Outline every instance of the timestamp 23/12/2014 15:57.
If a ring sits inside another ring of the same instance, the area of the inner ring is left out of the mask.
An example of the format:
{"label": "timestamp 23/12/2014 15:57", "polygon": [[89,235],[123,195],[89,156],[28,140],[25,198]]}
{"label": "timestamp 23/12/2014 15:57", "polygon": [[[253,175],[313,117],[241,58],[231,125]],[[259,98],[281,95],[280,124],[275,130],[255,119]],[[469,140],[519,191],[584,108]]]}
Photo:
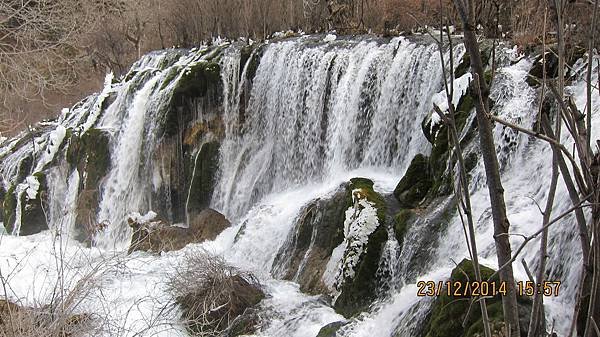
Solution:
{"label": "timestamp 23/12/2014 15:57", "polygon": [[[465,282],[461,281],[419,281],[417,284],[417,296],[424,297],[428,296],[432,297],[444,294],[450,296],[460,296],[464,297],[469,296],[494,296],[499,295],[506,296],[508,291],[507,282],[485,281],[478,282],[474,281]],[[558,296],[561,282],[559,281],[546,281],[538,283],[527,281],[518,281],[516,289],[517,295],[522,296],[534,296],[536,293],[545,296]]]}

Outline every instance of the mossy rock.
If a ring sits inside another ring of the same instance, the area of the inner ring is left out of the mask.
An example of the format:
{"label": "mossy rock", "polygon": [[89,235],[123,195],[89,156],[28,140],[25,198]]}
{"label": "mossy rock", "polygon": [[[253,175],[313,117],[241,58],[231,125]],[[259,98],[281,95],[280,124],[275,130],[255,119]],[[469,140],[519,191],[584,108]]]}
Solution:
{"label": "mossy rock", "polygon": [[[264,49],[262,45],[258,46],[254,45],[247,45],[241,49],[240,68],[242,71],[247,64],[246,79],[252,81],[254,78],[260,64],[262,53]],[[242,75],[240,71],[240,76]]]}
{"label": "mossy rock", "polygon": [[320,329],[320,330],[316,337],[335,337],[339,329],[348,324],[347,322],[341,321],[337,321],[339,322],[334,322],[326,325]]}
{"label": "mossy rock", "polygon": [[380,224],[383,224],[385,221],[386,207],[385,199],[378,193],[373,190],[374,183],[372,180],[365,178],[350,178],[349,190],[360,190],[367,200],[374,204],[374,206],[377,210],[377,214]]}
{"label": "mossy rock", "polygon": [[[484,330],[479,305],[475,304],[469,309],[472,298],[468,293],[465,297],[462,290],[460,296],[448,296],[446,285],[434,302],[425,330],[425,337],[465,337],[480,336]],[[492,335],[501,335],[500,332],[504,325],[502,305],[502,293],[486,299],[487,309],[492,329]],[[476,280],[472,262],[464,258],[452,272],[449,281],[453,283],[458,282],[465,284]],[[531,299],[524,297],[518,297],[518,302],[521,322],[521,335],[527,335],[527,324],[531,307]],[[482,280],[488,280],[495,283],[499,286],[500,282],[497,274],[490,279],[495,271],[488,267],[480,265]],[[462,322],[466,323],[463,328]]]}
{"label": "mossy rock", "polygon": [[[35,199],[28,200],[26,191],[21,194],[21,224],[19,234],[23,236],[36,234],[49,228],[44,210],[48,208],[43,205],[46,202],[45,197],[45,192],[47,189],[47,183],[44,173],[38,172],[33,175],[38,181],[40,185]],[[3,205],[4,211],[4,227],[8,233],[12,233],[17,219],[16,216],[17,198],[15,185],[11,185],[5,196]]]}
{"label": "mossy rock", "polygon": [[344,242],[344,229],[345,213],[352,204],[352,196],[347,184],[343,184],[332,196],[315,200],[302,209],[293,230],[289,235],[288,239],[292,244],[282,246],[275,259],[274,266],[281,266],[276,268],[275,272],[280,275],[286,280],[295,280],[300,286],[302,292],[314,295],[321,294],[329,294],[331,290],[323,282],[323,276],[334,249]]}
{"label": "mossy rock", "polygon": [[388,238],[386,227],[381,224],[369,237],[365,250],[361,256],[360,261],[355,268],[355,277],[351,280],[345,280],[341,288],[341,292],[333,306],[336,312],[346,317],[351,317],[363,311],[367,310],[370,305],[377,297],[377,283],[376,274],[383,248]]}
{"label": "mossy rock", "polygon": [[412,160],[410,165],[407,170],[407,171],[394,190],[394,195],[402,207],[409,208],[414,208],[422,201],[429,191],[433,182],[432,180],[428,158],[418,153]]}
{"label": "mossy rock", "polygon": [[377,281],[376,274],[384,245],[388,239],[387,231],[385,226],[387,206],[384,198],[378,193],[373,190],[374,181],[364,178],[352,178],[348,187],[349,191],[360,190],[361,194],[370,202],[374,204],[374,206],[377,210],[379,225],[370,235],[358,262],[354,268],[354,277],[350,279],[345,279],[339,290],[340,293],[335,302],[334,307],[335,311],[347,317],[351,317],[367,309],[372,302],[377,298]]}
{"label": "mossy rock", "polygon": [[184,69],[184,73],[177,84],[176,92],[188,96],[200,97],[206,94],[206,92],[209,86],[217,84],[220,82],[220,64],[213,62],[199,62]]}
{"label": "mossy rock", "polygon": [[111,137],[109,133],[101,129],[91,128],[81,135],[73,133],[69,140],[66,157],[71,169],[77,168],[83,178],[81,182],[81,188],[77,202],[77,215],[76,219],[75,236],[77,240],[84,242],[90,239],[90,230],[96,225],[95,218],[100,197],[99,186],[102,180],[107,174],[111,166],[110,141]]}
{"label": "mossy rock", "polygon": [[195,214],[208,207],[210,203],[216,181],[216,177],[218,169],[220,142],[214,141],[203,144],[197,155],[188,157],[188,164],[185,169],[187,178],[186,180],[191,182],[189,199],[187,203],[189,214]]}
{"label": "mossy rock", "polygon": [[14,223],[15,219],[16,198],[15,193],[16,187],[13,183],[8,189],[4,195],[2,209],[3,207],[3,215],[4,225],[7,232],[10,233],[12,232],[12,224]]}
{"label": "mossy rock", "polygon": [[408,209],[402,209],[395,215],[394,220],[394,230],[395,236],[401,247],[404,241],[404,238],[408,230],[408,228],[412,219],[415,214],[412,210]]}

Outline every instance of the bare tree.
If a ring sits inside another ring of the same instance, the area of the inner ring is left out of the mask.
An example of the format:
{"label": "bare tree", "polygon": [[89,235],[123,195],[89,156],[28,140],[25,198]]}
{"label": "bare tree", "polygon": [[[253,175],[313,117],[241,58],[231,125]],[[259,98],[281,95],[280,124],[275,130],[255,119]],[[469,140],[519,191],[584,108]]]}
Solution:
{"label": "bare tree", "polygon": [[503,186],[501,181],[498,160],[496,155],[491,122],[488,117],[489,107],[489,88],[484,75],[484,68],[475,31],[475,23],[473,15],[474,7],[473,1],[453,0],[463,24],[464,36],[464,43],[470,58],[475,88],[476,114],[478,125],[479,140],[486,174],[494,226],[494,234],[498,263],[501,268],[499,272],[500,280],[507,283],[507,296],[502,297],[503,310],[506,324],[511,336],[516,337],[520,335],[518,308],[517,304],[514,278],[511,260],[511,248],[508,234],[510,225],[507,217]]}

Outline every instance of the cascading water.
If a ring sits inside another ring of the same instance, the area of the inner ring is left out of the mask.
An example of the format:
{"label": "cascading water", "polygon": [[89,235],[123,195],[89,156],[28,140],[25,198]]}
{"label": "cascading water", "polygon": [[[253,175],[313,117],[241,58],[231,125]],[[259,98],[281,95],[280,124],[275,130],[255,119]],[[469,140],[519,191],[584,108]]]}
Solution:
{"label": "cascading water", "polygon": [[[264,52],[254,78],[244,121],[239,120],[237,111],[225,111],[225,117],[229,125],[242,125],[241,132],[228,127],[221,155],[221,176],[213,197],[213,206],[235,220],[269,192],[279,192],[311,182],[319,182],[353,169],[372,166],[402,171],[415,153],[426,151],[427,142],[420,134],[422,116],[429,112],[431,97],[440,90],[442,72],[437,49],[434,45],[415,43],[402,39],[394,39],[389,43],[341,41],[327,44],[300,40],[269,45]],[[225,92],[239,99],[239,92]],[[225,84],[226,88],[236,88],[235,84]],[[228,104],[228,108],[236,108],[238,104]],[[411,81],[398,81],[404,77]]]}
{"label": "cascading water", "polygon": [[[0,173],[4,190],[16,196],[17,215],[20,219],[20,204],[38,198],[39,172],[45,171],[50,207],[49,228],[70,230],[75,224],[80,187],[87,174],[56,154],[71,145],[67,140],[74,132],[82,136],[93,128],[109,134],[110,167],[99,185],[97,221],[109,223],[108,230],[95,238],[103,249],[123,248],[130,234],[125,224],[128,213],[150,211],[157,201],[151,197],[162,185],[171,194],[173,181],[181,179],[153,156],[160,148],[169,108],[180,84],[196,65],[217,60],[220,67],[221,111],[196,110],[193,122],[203,125],[210,115],[221,114],[223,136],[220,143],[218,172],[211,204],[235,223],[215,240],[201,244],[203,248],[225,257],[232,264],[258,274],[270,296],[262,305],[267,317],[258,335],[314,337],[322,326],[340,320],[347,324],[336,335],[345,337],[374,336],[417,336],[433,300],[416,296],[417,280],[445,280],[456,263],[468,255],[459,216],[444,211],[453,203],[450,197],[438,199],[408,230],[401,245],[393,236],[391,226],[378,267],[385,292],[367,311],[347,321],[334,312],[327,300],[301,293],[297,283],[279,280],[290,262],[278,255],[291,245],[296,223],[304,208],[316,200],[331,197],[348,179],[361,176],[373,179],[376,192],[390,194],[416,153],[428,154],[431,147],[423,135],[421,123],[442,87],[443,74],[437,46],[425,38],[381,40],[353,39],[324,42],[320,37],[304,37],[269,43],[254,49],[248,57],[240,45],[230,44],[190,51],[172,51],[147,55],[119,82],[108,76],[104,90],[64,112],[57,120],[0,145]],[[495,132],[512,232],[529,235],[541,226],[541,217],[535,204],[545,202],[549,177],[533,172],[550,172],[551,152],[548,146],[496,124]],[[568,216],[552,228],[549,250],[549,279],[564,281],[560,296],[546,300],[547,318],[557,320],[556,331],[565,332],[571,313],[561,309],[562,304],[573,304],[579,272],[580,249],[573,237],[573,220]],[[507,50],[508,62],[501,62],[492,87],[495,114],[531,129],[538,104],[535,91],[524,82],[532,61],[513,58]],[[480,253],[485,264],[496,267],[492,223],[482,162],[471,173],[471,192]],[[182,256],[169,254],[148,262],[133,263],[135,271],[110,284],[123,293],[129,277],[142,284],[144,276],[159,282],[166,272],[157,269],[174,263]],[[341,244],[329,255],[322,281],[332,288],[345,250]],[[298,281],[318,240],[316,228],[311,229],[308,246],[291,281]],[[585,106],[582,74],[576,72],[569,88],[579,107]],[[521,253],[532,268],[536,268],[538,241],[532,241]],[[571,207],[562,181],[556,199],[555,214]],[[593,137],[599,137],[600,96],[594,93]],[[193,192],[189,183],[184,193],[186,219]],[[196,177],[200,151],[194,149],[191,176]],[[461,59],[465,49],[460,45],[454,48],[455,65]],[[470,142],[466,151],[478,151],[476,142]],[[525,280],[524,271],[517,265],[516,276]],[[157,287],[161,301],[165,300],[164,287]],[[516,236],[511,239],[514,248],[523,240]],[[440,228],[438,218],[444,218],[446,225]],[[179,328],[165,333],[183,334]],[[365,223],[375,224],[372,216]]]}

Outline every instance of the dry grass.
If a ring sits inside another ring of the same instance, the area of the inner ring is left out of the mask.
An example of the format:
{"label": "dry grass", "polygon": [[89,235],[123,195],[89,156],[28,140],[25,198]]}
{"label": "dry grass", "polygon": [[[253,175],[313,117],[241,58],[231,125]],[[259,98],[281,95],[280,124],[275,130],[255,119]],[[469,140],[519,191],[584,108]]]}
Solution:
{"label": "dry grass", "polygon": [[104,265],[99,264],[70,287],[65,284],[65,280],[61,277],[57,278],[54,288],[47,303],[43,304],[25,305],[19,301],[13,302],[6,299],[10,291],[10,287],[6,278],[0,274],[1,287],[4,293],[4,299],[0,299],[0,337],[73,337],[97,334],[102,328],[96,315],[81,312],[83,302],[88,299],[97,287],[96,281],[103,271]]}
{"label": "dry grass", "polygon": [[227,330],[235,319],[262,300],[264,296],[259,282],[252,274],[241,271],[229,265],[221,258],[202,251],[187,254],[184,262],[178,267],[178,271],[171,279],[168,286],[183,311],[182,318],[190,330],[197,336],[218,336]]}

